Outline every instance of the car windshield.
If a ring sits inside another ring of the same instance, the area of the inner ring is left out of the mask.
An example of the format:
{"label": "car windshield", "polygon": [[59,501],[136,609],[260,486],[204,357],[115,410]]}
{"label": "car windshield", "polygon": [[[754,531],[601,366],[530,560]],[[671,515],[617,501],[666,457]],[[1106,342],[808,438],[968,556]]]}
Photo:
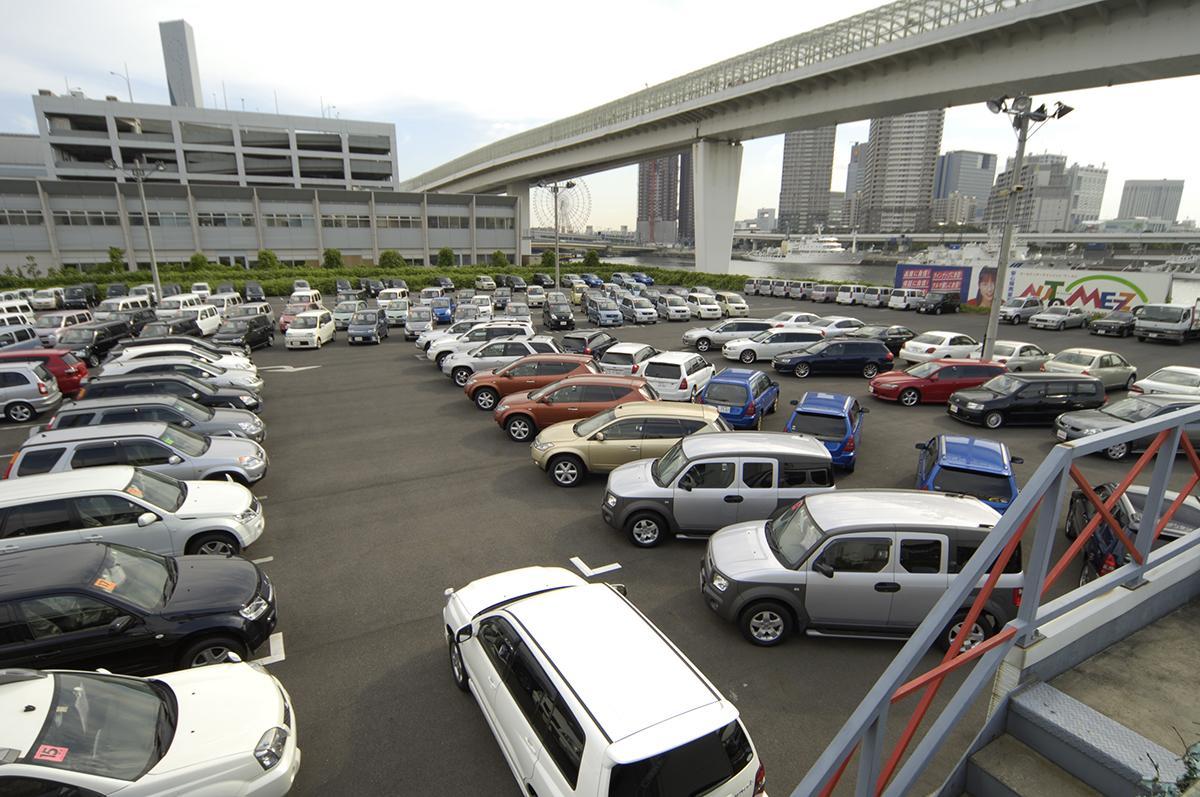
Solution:
{"label": "car windshield", "polygon": [[702,305],[713,305],[717,304],[716,300],[712,297],[705,294],[696,294],[695,299],[696,303]]}
{"label": "car windshield", "polygon": [[167,445],[175,448],[191,456],[198,456],[204,453],[209,447],[208,440],[202,436],[173,425],[169,425],[157,438]]}
{"label": "car windshield", "polygon": [[59,316],[49,315],[45,315],[36,319],[34,326],[38,328],[55,328],[61,325],[63,319]]}
{"label": "car windshield", "polygon": [[357,301],[344,301],[337,304],[335,309],[339,312],[352,312],[358,309],[359,305]]}
{"label": "car windshield", "polygon": [[823,538],[823,531],[812,517],[803,500],[797,502],[773,520],[767,521],[765,531],[768,544],[780,562],[790,569],[796,569],[808,554]]}
{"label": "car windshield", "polygon": [[1010,299],[1005,301],[1003,306],[1011,308],[1020,308],[1024,307],[1025,303],[1024,299],[1016,298],[1018,299]]}
{"label": "car windshield", "polygon": [[377,323],[377,312],[358,312],[353,315],[351,319],[351,324],[372,325]]}
{"label": "car windshield", "polygon": [[136,498],[142,499],[162,509],[173,512],[181,507],[186,498],[187,492],[187,483],[165,475],[141,469],[136,469],[124,492]]}
{"label": "car windshield", "polygon": [[616,418],[616,413],[615,409],[609,409],[587,419],[578,422],[572,428],[574,433],[580,437],[587,437],[604,427]]}
{"label": "car windshield", "polygon": [[1042,312],[1046,315],[1066,315],[1069,309],[1064,306],[1051,306]]}
{"label": "car windshield", "polygon": [[1069,352],[1061,352],[1052,359],[1052,362],[1069,365],[1078,366],[1090,366],[1095,358],[1091,355],[1080,352]]}
{"label": "car windshield", "polygon": [[751,341],[760,343],[768,341],[775,332],[775,329],[766,329],[750,337]]}
{"label": "car windshield", "polygon": [[1155,372],[1148,377],[1148,380],[1168,384],[1194,388],[1200,386],[1200,373],[1195,374],[1169,368],[1165,368]]}
{"label": "car windshield", "polygon": [[182,300],[167,298],[169,299],[164,299],[160,305],[160,309],[171,310],[179,309],[182,305]]}
{"label": "car windshield", "polygon": [[687,459],[683,451],[683,440],[680,440],[665,453],[651,464],[651,476],[660,487],[665,487],[671,484],[687,464]]}
{"label": "car windshield", "polygon": [[96,334],[94,330],[86,329],[67,329],[60,334],[58,339],[60,343],[79,344],[92,343]]}
{"label": "car windshield", "polygon": [[431,302],[431,307],[436,308],[448,308],[452,305],[450,299],[445,297],[434,297]]}
{"label": "car windshield", "polygon": [[745,404],[747,396],[747,390],[745,385],[727,382],[721,382],[711,381],[704,392],[704,398],[707,403],[726,405],[732,405],[740,407]]}
{"label": "car windshield", "polygon": [[753,751],[739,723],[735,720],[724,727],[668,751],[637,762],[615,765],[612,770],[607,797],[646,797],[650,795],[693,795],[710,794],[744,768],[753,759]]}
{"label": "car windshield", "polygon": [[430,321],[432,314],[430,308],[420,307],[411,309],[408,315],[408,320],[412,322],[425,322]]}
{"label": "car windshield", "polygon": [[310,309],[307,303],[290,303],[285,306],[283,313],[289,315],[296,315],[309,309]]}
{"label": "car windshield", "polygon": [[1125,322],[1134,320],[1135,316],[1131,313],[1122,311],[1114,311],[1105,316],[1100,320]]}
{"label": "car windshield", "polygon": [[1161,411],[1162,407],[1150,401],[1134,397],[1130,397],[1109,404],[1101,408],[1101,412],[1119,419],[1131,422],[1145,420],[1154,416]]}
{"label": "car windshield", "polygon": [[868,325],[859,328],[848,333],[849,337],[870,338],[886,334],[887,327],[883,326],[879,326]]}
{"label": "car windshield", "polygon": [[318,325],[318,316],[298,316],[293,321],[290,326],[291,329],[315,329]]}
{"label": "car windshield", "polygon": [[142,334],[143,337],[152,337],[170,334],[170,325],[160,322],[152,322],[143,327]]}
{"label": "car windshield", "polygon": [[53,676],[53,698],[46,721],[23,763],[126,781],[136,781],[165,755],[174,736],[178,708],[173,692],[162,682],[95,673],[73,672],[55,672]]}
{"label": "car windshield", "polygon": [[845,419],[838,416],[797,412],[789,422],[787,431],[808,434],[812,435],[823,441],[840,441],[846,437],[847,432]]}
{"label": "car windshield", "polygon": [[1183,316],[1184,308],[1161,305],[1148,305],[1143,308],[1140,318],[1143,321],[1172,323],[1181,321]]}
{"label": "car windshield", "polygon": [[666,297],[666,301],[669,306],[686,306],[686,303],[683,298],[673,295]]}
{"label": "car windshield", "polygon": [[1014,355],[1016,350],[1015,346],[1010,344],[996,343],[994,346],[993,352],[994,356],[1001,357],[1010,357]]}
{"label": "car windshield", "polygon": [[596,303],[597,309],[599,310],[614,311],[618,308],[615,303],[611,301],[601,301]]}
{"label": "car windshield", "polygon": [[569,314],[571,311],[569,305],[565,304],[552,304],[547,306],[552,314]]}
{"label": "car windshield", "polygon": [[728,293],[723,295],[726,303],[742,304],[746,303],[743,297],[735,293]]}
{"label": "car windshield", "polygon": [[959,493],[995,502],[1009,502],[1013,496],[1012,486],[1008,478],[1003,476],[943,466],[939,471],[933,483],[934,490],[950,493]]}
{"label": "car windshield", "polygon": [[250,330],[250,324],[248,321],[240,320],[228,320],[221,325],[221,331],[225,332],[244,333]]}
{"label": "car windshield", "polygon": [[918,364],[910,368],[905,370],[905,373],[916,378],[927,378],[940,370],[941,365],[935,361],[931,361]]}
{"label": "car windshield", "polygon": [[994,377],[982,385],[983,388],[1001,395],[1008,395],[1027,384],[1027,383],[1016,377],[1005,374]]}
{"label": "car windshield", "polygon": [[172,561],[151,552],[122,546],[111,546],[107,550],[104,560],[99,570],[94,575],[94,585],[109,593],[122,598],[147,611],[155,610],[165,604],[173,592],[176,581],[176,572]]}
{"label": "car windshield", "polygon": [[644,308],[648,309],[652,308],[652,305],[648,299],[641,298],[633,299],[633,306],[636,308]]}
{"label": "car windshield", "polygon": [[507,307],[507,311],[510,316],[529,315],[529,307],[524,303],[510,302]]}

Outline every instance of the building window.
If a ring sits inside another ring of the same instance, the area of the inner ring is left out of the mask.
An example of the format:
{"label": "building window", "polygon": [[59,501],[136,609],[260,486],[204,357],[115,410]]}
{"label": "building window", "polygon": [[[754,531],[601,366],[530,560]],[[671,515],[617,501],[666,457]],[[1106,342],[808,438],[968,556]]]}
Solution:
{"label": "building window", "polygon": [[[199,226],[204,227],[253,227],[255,222],[253,213],[221,212],[204,212],[196,214]],[[152,220],[152,226],[156,223]]]}
{"label": "building window", "polygon": [[430,229],[468,229],[470,219],[466,216],[429,216],[429,225]]}

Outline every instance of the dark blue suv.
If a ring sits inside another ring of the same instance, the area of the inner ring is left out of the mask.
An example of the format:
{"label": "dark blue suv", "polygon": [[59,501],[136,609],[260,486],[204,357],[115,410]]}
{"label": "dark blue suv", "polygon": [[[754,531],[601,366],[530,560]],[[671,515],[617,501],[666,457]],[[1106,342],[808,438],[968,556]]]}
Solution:
{"label": "dark blue suv", "polygon": [[651,286],[655,285],[655,280],[644,272],[636,271],[631,273],[631,275],[636,282],[646,286]]}
{"label": "dark blue suv", "polygon": [[1011,456],[1006,444],[996,441],[944,433],[915,446],[921,453],[918,461],[916,485],[919,490],[936,491],[974,496],[1001,513],[1005,512],[1018,493],[1018,488],[1011,465],[1024,462],[1021,458]]}
{"label": "dark blue suv", "polygon": [[831,455],[833,465],[852,472],[855,467],[857,450],[861,443],[863,416],[870,410],[864,409],[852,395],[819,392],[805,392],[799,399],[791,402],[794,409],[787,423],[785,431],[807,434],[815,437],[824,444]]}
{"label": "dark blue suv", "polygon": [[735,429],[761,429],[764,415],[776,412],[780,396],[779,385],[766,374],[757,370],[730,368],[722,371],[712,378],[703,391],[697,398],[697,402],[716,406],[722,418]]}
{"label": "dark blue suv", "polygon": [[830,338],[810,345],[797,351],[778,354],[773,358],[772,365],[779,373],[789,373],[801,378],[819,374],[860,374],[865,378],[870,379],[883,372],[892,371],[894,364],[894,355],[882,341],[841,338]]}

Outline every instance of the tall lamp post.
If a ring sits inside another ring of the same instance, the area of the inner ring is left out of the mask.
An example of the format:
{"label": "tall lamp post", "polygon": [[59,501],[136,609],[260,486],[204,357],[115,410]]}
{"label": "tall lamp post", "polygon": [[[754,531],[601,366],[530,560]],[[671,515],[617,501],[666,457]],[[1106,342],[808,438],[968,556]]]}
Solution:
{"label": "tall lamp post", "polygon": [[154,302],[159,302],[163,298],[161,284],[152,235],[148,207],[143,183],[150,171],[160,172],[165,170],[163,162],[157,162],[151,167],[143,157],[134,161],[130,166],[122,168],[113,160],[108,160],[107,164],[110,169],[123,171],[133,178],[137,184],[142,210],[142,219],[148,245],[154,289]]}
{"label": "tall lamp post", "polygon": [[560,275],[561,271],[559,253],[559,196],[560,190],[568,190],[576,186],[575,182],[569,180],[561,186],[557,181],[548,186],[544,181],[539,181],[537,185],[550,191],[553,197],[554,209],[554,244],[555,278],[554,283],[556,287],[562,287]]}
{"label": "tall lamp post", "polygon": [[1026,143],[1030,135],[1030,122],[1042,124],[1051,118],[1059,119],[1071,112],[1073,108],[1057,101],[1053,111],[1048,111],[1044,103],[1034,110],[1030,96],[1022,95],[1011,99],[1005,96],[986,102],[986,106],[993,114],[1005,114],[1012,117],[1011,123],[1017,135],[1017,145],[1007,189],[1005,217],[996,271],[996,289],[990,309],[981,359],[987,361],[992,359],[999,323],[999,312],[1006,285],[1017,196],[1026,188],[1019,182],[1023,165]]}

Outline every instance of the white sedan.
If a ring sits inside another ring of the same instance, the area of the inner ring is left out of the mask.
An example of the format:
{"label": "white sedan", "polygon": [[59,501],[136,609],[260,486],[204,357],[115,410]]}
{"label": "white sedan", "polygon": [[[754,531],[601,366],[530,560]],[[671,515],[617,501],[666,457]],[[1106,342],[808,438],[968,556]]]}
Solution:
{"label": "white sedan", "polygon": [[905,343],[899,353],[900,357],[911,362],[924,362],[932,360],[948,358],[968,358],[980,343],[973,338],[964,334],[947,331],[931,331],[922,334]]}
{"label": "white sedan", "polygon": [[1158,370],[1144,378],[1137,381],[1131,387],[1131,392],[1148,394],[1161,393],[1190,395],[1200,397],[1200,368],[1185,366],[1168,366]]}
{"label": "white sedan", "polygon": [[849,332],[864,326],[864,322],[856,318],[832,315],[820,317],[813,321],[806,322],[806,326],[822,329],[829,337]]}
{"label": "white sedan", "polygon": [[0,746],[16,753],[17,759],[0,767],[0,793],[113,795],[145,797],[187,794],[224,794],[248,797],[283,797],[290,789],[300,766],[295,713],[282,684],[258,665],[227,662],[143,679],[97,672],[10,670],[0,673],[0,713],[9,719],[0,724]]}
{"label": "white sedan", "polygon": [[821,316],[812,313],[791,311],[784,311],[765,319],[772,322],[777,326],[792,325],[813,325],[821,321]]}

